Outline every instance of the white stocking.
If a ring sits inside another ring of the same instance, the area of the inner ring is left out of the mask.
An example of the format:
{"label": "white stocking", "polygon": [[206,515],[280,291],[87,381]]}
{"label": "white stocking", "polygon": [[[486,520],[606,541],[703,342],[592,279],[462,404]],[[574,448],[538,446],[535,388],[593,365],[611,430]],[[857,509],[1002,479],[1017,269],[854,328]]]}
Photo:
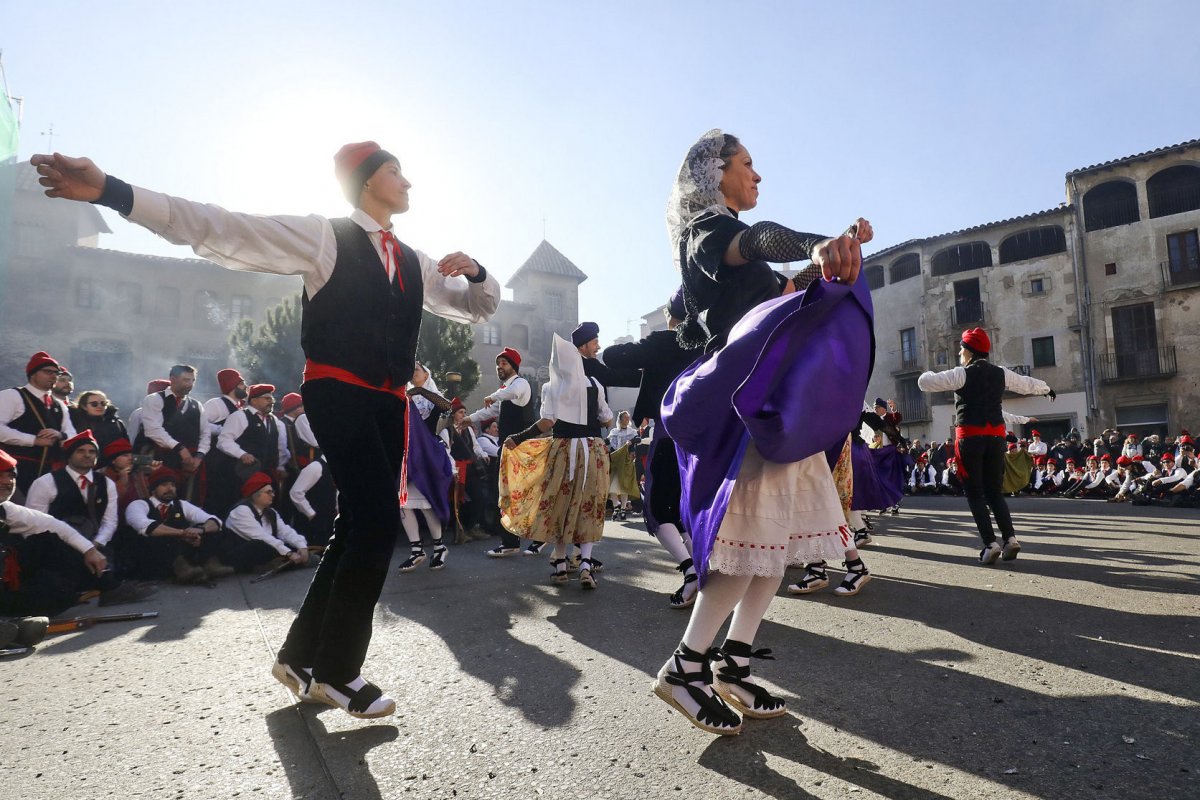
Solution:
{"label": "white stocking", "polygon": [[436,542],[440,542],[442,537],[442,522],[432,510],[426,510],[422,509],[422,513],[430,532],[432,539]]}
{"label": "white stocking", "polygon": [[401,522],[410,544],[414,548],[420,548],[421,544],[420,533],[415,514],[415,510],[409,509],[403,509],[401,515]]}
{"label": "white stocking", "polygon": [[668,552],[675,563],[681,563],[691,557],[689,549],[684,543],[683,536],[676,525],[670,523],[660,524],[655,534],[659,542]]}

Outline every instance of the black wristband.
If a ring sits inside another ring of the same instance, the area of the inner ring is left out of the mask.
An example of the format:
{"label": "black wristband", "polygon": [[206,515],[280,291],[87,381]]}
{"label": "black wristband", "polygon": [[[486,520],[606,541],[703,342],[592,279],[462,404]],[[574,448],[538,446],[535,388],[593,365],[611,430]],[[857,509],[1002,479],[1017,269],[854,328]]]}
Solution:
{"label": "black wristband", "polygon": [[126,217],[132,212],[134,200],[133,190],[131,185],[111,175],[106,175],[104,188],[100,197],[91,203],[111,208]]}
{"label": "black wristband", "polygon": [[482,265],[472,259],[478,268],[478,274],[474,277],[466,276],[469,283],[481,283],[485,281],[487,277],[487,271]]}

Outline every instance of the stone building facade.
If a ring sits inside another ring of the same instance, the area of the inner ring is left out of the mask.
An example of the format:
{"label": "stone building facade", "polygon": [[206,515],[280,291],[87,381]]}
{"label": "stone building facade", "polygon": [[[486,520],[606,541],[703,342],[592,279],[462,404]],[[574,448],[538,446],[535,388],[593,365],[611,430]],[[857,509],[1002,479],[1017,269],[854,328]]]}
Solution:
{"label": "stone building facade", "polygon": [[863,260],[874,301],[877,357],[868,395],[895,399],[905,417],[904,433],[927,440],[949,436],[953,422],[952,396],[923,394],[916,387],[916,378],[925,369],[948,369],[957,363],[957,345],[962,329],[980,326],[993,341],[993,362],[1047,381],[1057,392],[1058,400],[1013,396],[1006,400],[1007,411],[1039,418],[1035,426],[1047,438],[1074,427],[1091,436],[1110,426],[1144,434],[1199,426],[1200,326],[1200,269],[1196,236],[1200,220],[1200,141],[1192,141],[1068,173],[1066,202],[1053,209],[928,238],[906,241]]}

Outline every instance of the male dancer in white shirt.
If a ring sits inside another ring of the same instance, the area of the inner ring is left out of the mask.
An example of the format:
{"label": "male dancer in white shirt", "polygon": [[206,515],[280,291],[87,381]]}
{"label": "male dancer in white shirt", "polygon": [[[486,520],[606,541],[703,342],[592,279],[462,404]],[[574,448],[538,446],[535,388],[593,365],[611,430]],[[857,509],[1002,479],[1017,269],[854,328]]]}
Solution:
{"label": "male dancer in white shirt", "polygon": [[190,245],[197,254],[232,269],[299,275],[304,279],[302,343],[306,358],[303,398],[313,429],[341,493],[341,514],[333,542],[325,553],[271,673],[299,695],[334,705],[357,717],[372,718],[394,714],[395,702],[360,674],[371,636],[373,614],[387,573],[400,523],[396,489],[404,473],[406,384],[413,374],[422,309],[458,322],[481,323],[489,319],[500,302],[500,285],[475,261],[459,251],[436,261],[396,238],[391,216],[408,211],[410,182],[403,176],[398,159],[372,141],[346,145],[334,157],[334,172],[354,210],[350,217],[331,220],[320,216],[258,216],[238,213],[138,188],[103,173],[91,160],[52,154],[31,157],[48,196],[103,204],[174,243]]}

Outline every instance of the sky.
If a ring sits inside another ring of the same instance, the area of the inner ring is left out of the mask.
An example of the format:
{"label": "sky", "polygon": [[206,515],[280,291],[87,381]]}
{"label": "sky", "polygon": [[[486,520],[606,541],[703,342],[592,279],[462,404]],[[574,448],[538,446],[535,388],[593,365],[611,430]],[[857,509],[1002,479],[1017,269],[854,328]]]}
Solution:
{"label": "sky", "polygon": [[[23,98],[20,159],[48,150],[92,157],[105,171],[141,186],[239,211],[340,216],[349,211],[332,176],[332,155],[343,143],[373,139],[398,156],[412,186],[410,211],[395,220],[400,238],[435,257],[461,249],[506,282],[544,237],[590,277],[580,288],[580,316],[600,323],[602,344],[628,333],[678,285],[664,223],[664,206],[681,159],[698,136],[714,126],[740,136],[763,179],[758,207],[742,218],[772,220],[802,231],[835,234],[861,215],[876,229],[867,253],[906,241],[1055,207],[1065,201],[1064,174],[1073,169],[1200,137],[1200,49],[1191,42],[1200,26],[1200,5],[1193,0],[954,2],[604,2],[390,2],[362,0],[171,3],[119,0],[110,3],[0,0],[0,49],[11,95]],[[114,234],[101,237],[102,247],[162,255],[190,255],[105,211]]]}

